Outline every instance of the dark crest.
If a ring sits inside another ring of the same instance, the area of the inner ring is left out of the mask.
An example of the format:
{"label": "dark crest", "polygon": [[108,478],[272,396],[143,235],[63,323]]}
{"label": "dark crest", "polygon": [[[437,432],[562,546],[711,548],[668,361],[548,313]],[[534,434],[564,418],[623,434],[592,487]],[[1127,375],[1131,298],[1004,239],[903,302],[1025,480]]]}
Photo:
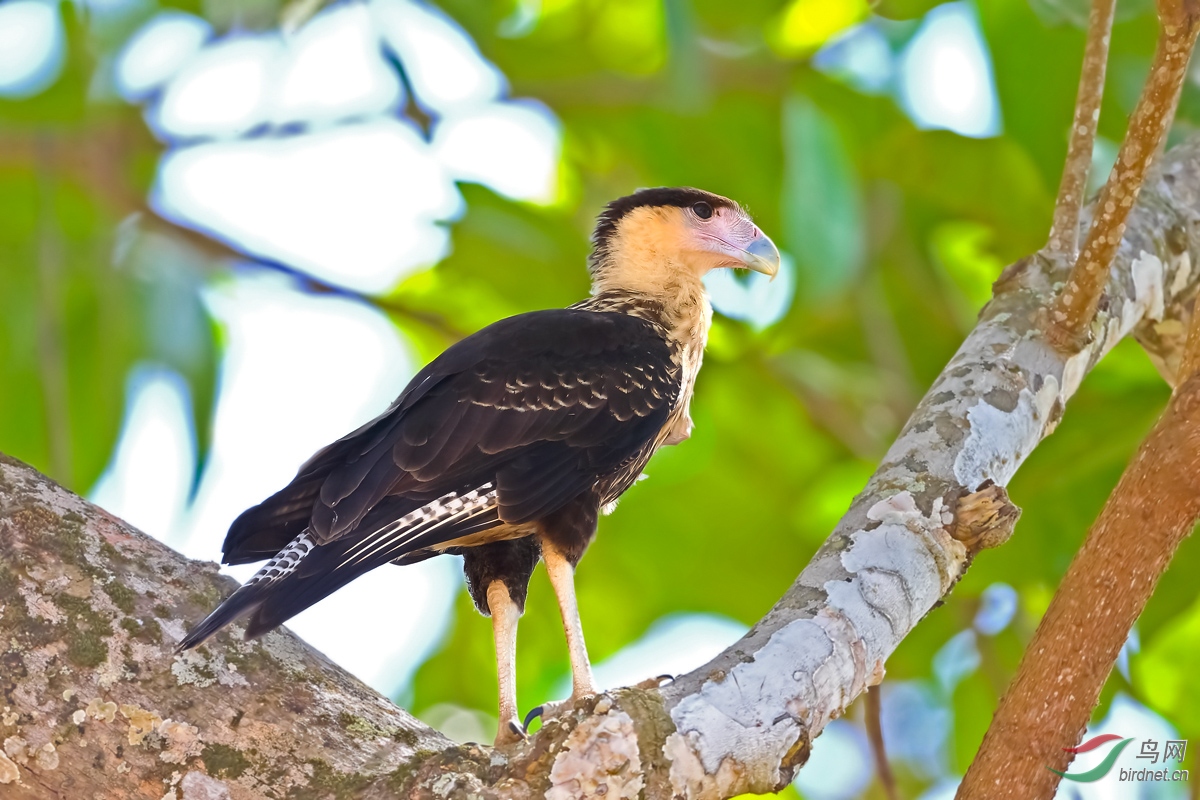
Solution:
{"label": "dark crest", "polygon": [[640,189],[630,195],[619,198],[609,203],[598,218],[592,238],[594,248],[593,259],[600,257],[606,252],[608,243],[620,220],[634,209],[642,207],[689,207],[699,202],[707,202],[715,209],[736,207],[734,203],[726,198],[709,192],[689,187],[659,187]]}

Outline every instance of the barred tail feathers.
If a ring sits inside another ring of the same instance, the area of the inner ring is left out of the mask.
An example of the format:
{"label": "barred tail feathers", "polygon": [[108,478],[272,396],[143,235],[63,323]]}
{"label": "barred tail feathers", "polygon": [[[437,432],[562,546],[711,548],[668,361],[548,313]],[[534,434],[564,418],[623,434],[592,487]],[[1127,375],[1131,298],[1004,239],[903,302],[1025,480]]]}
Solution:
{"label": "barred tail feathers", "polygon": [[269,631],[369,571],[456,538],[500,525],[494,492],[486,485],[477,490],[465,494],[450,493],[426,505],[419,511],[353,542],[342,540],[316,549],[299,574],[271,586],[264,599],[255,609],[247,627],[247,638],[253,638]]}
{"label": "barred tail feathers", "polygon": [[247,640],[261,636],[366,572],[444,542],[500,524],[497,508],[497,495],[492,483],[487,483],[470,492],[451,492],[402,517],[363,536],[352,536],[319,546],[307,530],[298,536],[212,612],[179,643],[177,652],[196,647],[242,615],[251,614],[246,630]]}
{"label": "barred tail feathers", "polygon": [[309,533],[305,530],[216,608],[198,625],[193,628],[177,646],[176,652],[181,652],[198,646],[240,616],[257,608],[265,601],[269,587],[291,574],[299,564],[316,546]]}

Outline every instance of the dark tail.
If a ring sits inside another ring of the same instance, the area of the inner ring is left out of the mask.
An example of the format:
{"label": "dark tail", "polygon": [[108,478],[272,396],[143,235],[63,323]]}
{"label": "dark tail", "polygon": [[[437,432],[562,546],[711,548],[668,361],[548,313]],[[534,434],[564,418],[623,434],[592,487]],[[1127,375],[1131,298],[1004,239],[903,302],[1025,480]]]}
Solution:
{"label": "dark tail", "polygon": [[[274,588],[280,583],[293,576],[301,561],[318,549],[310,535],[306,531],[291,541],[288,545],[277,552],[260,570],[213,611],[181,641],[175,651],[180,652],[197,646],[243,614],[259,609],[270,597]],[[248,630],[246,638],[255,638],[252,634]]]}
{"label": "dark tail", "polygon": [[250,615],[246,625],[245,639],[250,640],[260,637],[366,572],[387,562],[390,558],[368,559],[349,568],[338,566],[351,542],[338,542],[330,545],[314,548],[304,556],[303,568],[286,564],[283,574],[270,574],[290,550],[285,550],[216,608],[181,641],[175,652],[180,652],[197,646],[240,617]]}
{"label": "dark tail", "polygon": [[268,632],[366,572],[390,562],[411,563],[439,554],[429,547],[493,527],[500,522],[496,507],[485,507],[443,526],[433,526],[423,535],[415,539],[404,537],[405,530],[392,531],[398,536],[393,540],[383,539],[357,556],[353,552],[363,541],[358,537],[348,537],[318,546],[306,531],[277,554],[253,577],[229,597],[187,635],[175,649],[180,652],[197,646],[242,615],[250,614],[244,637],[254,639]]}
{"label": "dark tail", "polygon": [[177,654],[198,646],[214,635],[221,629],[241,616],[258,608],[266,599],[263,594],[261,585],[243,585],[215,609],[200,623],[190,630],[184,638],[174,649]]}

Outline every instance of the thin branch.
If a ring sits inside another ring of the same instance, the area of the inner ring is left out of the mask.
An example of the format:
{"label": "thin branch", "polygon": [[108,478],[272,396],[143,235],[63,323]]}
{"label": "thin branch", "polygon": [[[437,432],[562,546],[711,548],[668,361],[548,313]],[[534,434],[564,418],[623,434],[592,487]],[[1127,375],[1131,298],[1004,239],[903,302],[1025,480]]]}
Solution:
{"label": "thin branch", "polygon": [[878,684],[869,688],[866,695],[866,728],[878,778],[888,800],[901,800],[899,792],[887,756],[882,732],[881,717],[881,689]]}
{"label": "thin branch", "polygon": [[288,35],[295,34],[311,20],[322,8],[327,0],[293,0],[284,5],[279,14],[280,26],[281,31]]}
{"label": "thin branch", "polygon": [[451,343],[464,338],[469,332],[460,328],[444,316],[435,312],[413,307],[396,298],[377,297],[332,284],[279,261],[244,252],[217,238],[174,221],[143,205],[137,213],[143,229],[155,231],[184,242],[210,259],[248,263],[291,276],[307,291],[319,294],[331,294],[353,298],[396,317],[428,327]]}
{"label": "thin branch", "polygon": [[1053,254],[1064,255],[1072,259],[1077,256],[1080,215],[1084,200],[1103,95],[1114,11],[1116,0],[1094,0],[1091,10],[1080,80],[1062,178],[1056,203],[1047,248]]}
{"label": "thin branch", "polygon": [[804,363],[796,364],[795,359],[771,358],[763,362],[772,377],[782,383],[795,397],[799,405],[798,413],[806,414],[820,429],[839,442],[856,457],[868,461],[876,459],[887,443],[863,426],[861,416],[854,412],[852,402],[842,393],[824,393],[813,387],[803,374]]}
{"label": "thin branch", "polygon": [[1159,0],[1160,33],[1149,76],[1130,123],[1116,162],[1096,205],[1096,211],[1082,250],[1046,321],[1047,340],[1065,354],[1077,353],[1086,342],[1108,278],[1112,262],[1123,235],[1128,215],[1136,200],[1147,171],[1169,129],[1178,93],[1187,73],[1187,66],[1199,27],[1189,0]]}
{"label": "thin branch", "polygon": [[69,483],[73,480],[67,356],[63,340],[65,328],[62,305],[63,250],[56,222],[53,193],[55,184],[58,149],[50,136],[38,136],[35,146],[38,214],[37,249],[37,353],[50,470],[56,480]]}
{"label": "thin branch", "polygon": [[56,174],[84,184],[120,216],[136,215],[144,228],[156,229],[170,237],[184,242],[213,260],[237,261],[292,275],[307,291],[352,297],[394,316],[429,328],[451,344],[470,333],[459,328],[447,318],[432,311],[415,308],[396,298],[384,298],[364,294],[326,282],[282,262],[241,250],[215,236],[163,217],[147,206],[142,188],[130,185],[127,180],[129,170],[120,168],[134,160],[134,151],[145,132],[142,123],[121,118],[116,124],[90,128],[87,137],[77,137],[61,131],[30,136],[0,130],[0,165],[20,168],[29,161],[38,159],[39,147],[53,146]]}
{"label": "thin branch", "polygon": [[1177,385],[1165,412],[1136,454],[1072,563],[1035,634],[956,797],[960,800],[1016,798],[1030,800],[1053,797],[1061,779],[1044,765],[1064,772],[1073,757],[1062,749],[1079,743],[1105,682],[1134,622],[1139,617],[1182,540],[1188,536],[1200,515],[1200,319],[1193,314]]}

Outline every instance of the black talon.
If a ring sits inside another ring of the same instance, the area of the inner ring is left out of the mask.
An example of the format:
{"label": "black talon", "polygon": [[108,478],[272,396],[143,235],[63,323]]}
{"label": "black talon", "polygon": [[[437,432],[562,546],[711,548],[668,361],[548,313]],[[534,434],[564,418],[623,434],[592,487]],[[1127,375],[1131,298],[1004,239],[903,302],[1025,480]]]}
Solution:
{"label": "black talon", "polygon": [[[514,720],[509,720],[508,725],[511,731],[519,736],[523,739],[528,739],[528,734],[526,728],[519,724]],[[528,724],[528,716],[526,722],[526,727]]]}
{"label": "black talon", "polygon": [[660,686],[664,685],[668,683],[673,683],[675,679],[675,676],[668,674],[664,674],[656,676],[656,680],[658,681]]}
{"label": "black talon", "polygon": [[544,712],[544,706],[538,705],[529,711],[525,717],[523,722],[525,731],[527,731],[532,721],[536,719],[541,718]]}

